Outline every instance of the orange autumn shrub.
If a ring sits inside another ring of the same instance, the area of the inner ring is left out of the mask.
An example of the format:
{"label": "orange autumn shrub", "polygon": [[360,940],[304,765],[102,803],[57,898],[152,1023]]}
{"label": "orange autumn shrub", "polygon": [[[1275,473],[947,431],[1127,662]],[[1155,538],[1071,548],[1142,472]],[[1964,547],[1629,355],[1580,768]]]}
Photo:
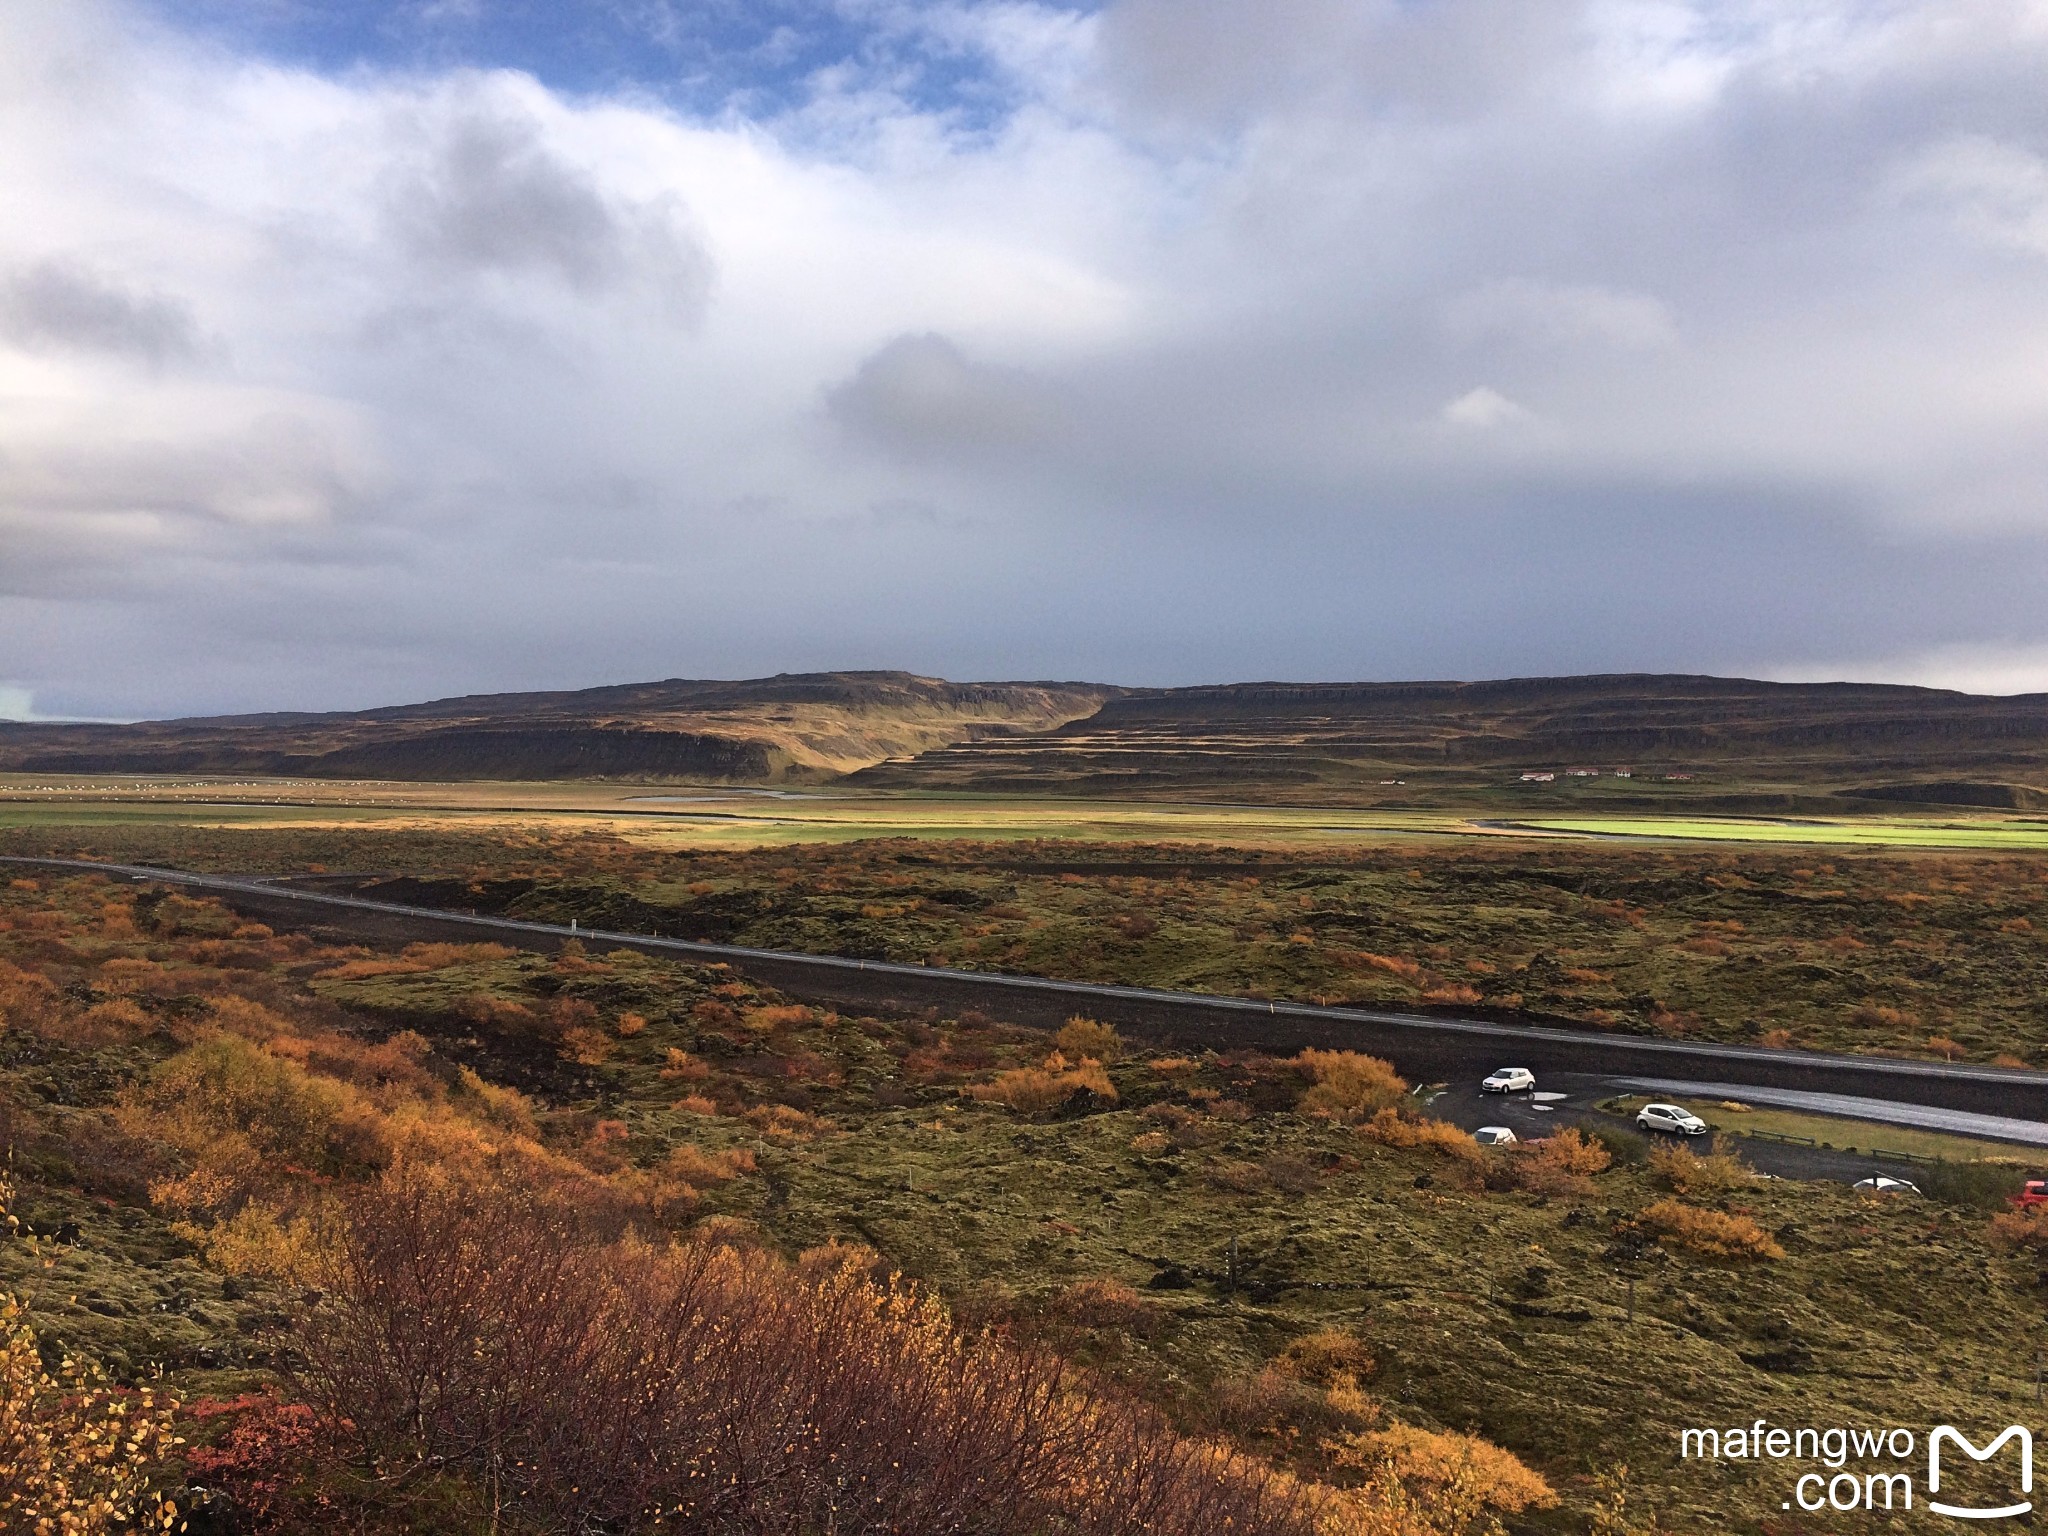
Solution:
{"label": "orange autumn shrub", "polygon": [[759,1171],[754,1152],[741,1148],[711,1154],[687,1143],[675,1147],[663,1164],[664,1171],[680,1181],[696,1187],[716,1186]]}
{"label": "orange autumn shrub", "polygon": [[688,1051],[677,1047],[669,1047],[666,1052],[665,1063],[659,1074],[664,1080],[679,1081],[702,1081],[711,1075],[710,1065]]}
{"label": "orange autumn shrub", "polygon": [[1341,1328],[1327,1327],[1294,1338],[1275,1361],[1276,1368],[1301,1379],[1328,1386],[1343,1377],[1355,1382],[1371,1377],[1377,1369],[1377,1360],[1366,1343],[1355,1334]]}
{"label": "orange autumn shrub", "polygon": [[1398,976],[1411,982],[1419,982],[1424,974],[1423,967],[1418,963],[1409,959],[1361,951],[1355,952],[1351,958],[1359,964]]}
{"label": "orange autumn shrub", "polygon": [[1504,1530],[1501,1517],[1558,1505],[1558,1497],[1547,1481],[1506,1450],[1480,1438],[1456,1432],[1435,1432],[1397,1423],[1386,1428],[1341,1436],[1331,1447],[1336,1464],[1365,1473],[1377,1499],[1357,1511],[1352,1522],[1334,1521],[1327,1530],[1370,1536],[1496,1536]]}
{"label": "orange autumn shrub", "polygon": [[457,1111],[486,1126],[525,1140],[537,1140],[539,1132],[532,1104],[524,1094],[509,1086],[489,1083],[467,1066],[457,1068],[457,1084],[450,1101]]}
{"label": "orange autumn shrub", "polygon": [[486,963],[516,958],[520,952],[508,946],[490,942],[470,943],[423,942],[406,945],[402,957],[427,969],[440,969],[461,964]]}
{"label": "orange autumn shrub", "polygon": [[540,1032],[541,1019],[533,1010],[515,999],[502,998],[489,993],[478,992],[465,995],[455,1002],[454,1011],[456,1016],[472,1026],[515,1033]]}
{"label": "orange autumn shrub", "polygon": [[155,1021],[131,998],[117,997],[97,1004],[74,1016],[62,1019],[46,1031],[49,1037],[73,1044],[94,1046],[127,1043],[144,1038],[155,1030]]}
{"label": "orange autumn shrub", "polygon": [[1112,1063],[1122,1055],[1123,1041],[1113,1026],[1077,1015],[1069,1018],[1053,1037],[1056,1050],[1071,1061],[1092,1060],[1102,1063]]}
{"label": "orange autumn shrub", "polygon": [[1509,1148],[1520,1187],[1535,1193],[1553,1195],[1582,1195],[1592,1190],[1592,1177],[1610,1167],[1611,1156],[1606,1147],[1573,1126],[1539,1139]]}
{"label": "orange autumn shrub", "polygon": [[1684,1144],[1653,1146],[1646,1159],[1652,1174],[1678,1195],[1694,1199],[1717,1199],[1753,1183],[1756,1176],[1753,1169],[1734,1153],[1721,1150],[1718,1140],[1715,1149],[1706,1155],[1700,1155]]}
{"label": "orange autumn shrub", "polygon": [[1106,1103],[1115,1103],[1119,1096],[1105,1069],[1098,1061],[1086,1060],[1070,1067],[1062,1054],[1055,1052],[1042,1067],[1025,1067],[1003,1071],[987,1082],[966,1084],[960,1092],[976,1101],[1000,1103],[1024,1113],[1042,1113],[1079,1096]]}
{"label": "orange autumn shrub", "polygon": [[592,1066],[602,1065],[613,1053],[616,1044],[612,1038],[594,1025],[578,1024],[565,1029],[558,1048],[565,1059],[581,1065]]}
{"label": "orange autumn shrub", "polygon": [[784,1104],[770,1104],[752,1107],[740,1117],[758,1129],[769,1140],[786,1144],[810,1140],[838,1129],[831,1120],[805,1112]]}
{"label": "orange autumn shrub", "polygon": [[1750,1217],[1689,1205],[1675,1198],[1666,1198],[1645,1209],[1638,1220],[1661,1244],[1706,1257],[1738,1262],[1784,1258],[1784,1248]]}
{"label": "orange autumn shrub", "polygon": [[1303,1095],[1296,1106],[1302,1113],[1350,1122],[1368,1121],[1383,1110],[1399,1105],[1407,1096],[1408,1086],[1387,1061],[1357,1052],[1308,1049],[1295,1058],[1295,1064],[1312,1079],[1312,1085]]}
{"label": "orange autumn shrub", "polygon": [[1400,1110],[1391,1107],[1380,1110],[1361,1130],[1361,1134],[1382,1145],[1404,1148],[1423,1148],[1463,1162],[1475,1162],[1481,1157],[1481,1150],[1471,1134],[1448,1122],[1404,1115]]}
{"label": "orange autumn shrub", "polygon": [[2036,1206],[2002,1212],[1991,1218],[1990,1229],[1993,1239],[2003,1247],[2048,1255],[2048,1207]]}
{"label": "orange autumn shrub", "polygon": [[1482,1001],[1482,992],[1468,984],[1455,982],[1445,982],[1425,989],[1422,995],[1425,1001],[1446,1005],[1470,1005]]}
{"label": "orange autumn shrub", "polygon": [[188,1162],[186,1174],[151,1185],[151,1200],[174,1211],[229,1215],[253,1196],[294,1177],[365,1177],[388,1165],[392,1147],[385,1118],[360,1090],[277,1057],[235,1033],[208,1037],[166,1061],[123,1095],[116,1119],[132,1135],[168,1145]]}

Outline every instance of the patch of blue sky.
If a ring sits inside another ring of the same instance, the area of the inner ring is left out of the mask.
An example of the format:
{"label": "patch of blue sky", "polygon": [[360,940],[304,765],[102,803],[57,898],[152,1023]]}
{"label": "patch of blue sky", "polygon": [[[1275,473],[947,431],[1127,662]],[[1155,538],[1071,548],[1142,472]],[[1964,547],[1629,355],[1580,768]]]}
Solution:
{"label": "patch of blue sky", "polygon": [[[827,80],[835,91],[882,90],[916,110],[944,114],[966,128],[999,121],[1020,99],[1019,84],[957,19],[980,10],[1016,9],[1015,5],[958,0],[147,0],[156,15],[175,28],[239,52],[336,75],[364,69],[433,72],[462,68],[517,69],[568,95],[651,95],[686,113],[771,118],[806,106]],[[1036,0],[1040,8],[1084,14],[1096,9],[1095,0]]]}

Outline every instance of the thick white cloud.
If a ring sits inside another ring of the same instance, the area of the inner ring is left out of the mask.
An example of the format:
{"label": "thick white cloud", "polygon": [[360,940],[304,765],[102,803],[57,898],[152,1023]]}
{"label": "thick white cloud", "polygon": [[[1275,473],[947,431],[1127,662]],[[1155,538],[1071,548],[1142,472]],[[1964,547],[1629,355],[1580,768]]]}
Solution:
{"label": "thick white cloud", "polygon": [[519,73],[397,71],[326,78],[197,44],[111,1],[0,11],[0,674],[52,713],[364,704],[434,692],[833,665],[1170,681],[1241,676],[1473,675],[1598,668],[1982,670],[1983,647],[2048,647],[2048,6],[2037,0],[1580,1],[1121,0],[1092,17],[1021,3],[868,6],[871,24],[988,78],[1015,107],[991,124],[905,103],[869,74],[829,72],[793,113],[692,120],[641,97],[566,97]]}

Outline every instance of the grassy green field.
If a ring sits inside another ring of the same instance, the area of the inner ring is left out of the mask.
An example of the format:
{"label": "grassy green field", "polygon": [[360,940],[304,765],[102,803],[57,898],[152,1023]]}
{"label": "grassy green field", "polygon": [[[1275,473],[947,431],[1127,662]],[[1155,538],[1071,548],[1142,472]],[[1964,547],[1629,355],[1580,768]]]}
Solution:
{"label": "grassy green field", "polygon": [[762,847],[889,838],[1002,841],[1038,838],[1332,848],[1424,835],[1482,840],[1649,839],[1829,847],[2030,852],[2048,850],[2048,820],[2005,813],[1814,818],[1703,817],[1676,809],[1672,815],[1548,815],[1502,820],[1431,808],[1371,809],[956,793],[817,791],[767,794],[717,786],[662,786],[608,783],[448,783],[97,776],[51,782],[46,775],[0,775],[0,827],[116,827],[128,825],[335,827],[518,829],[603,832],[660,847]]}
{"label": "grassy green field", "polygon": [[1478,833],[1472,823],[1454,813],[1086,800],[958,794],[865,794],[825,791],[772,796],[720,787],[578,783],[426,784],[100,777],[67,781],[59,788],[31,775],[0,775],[0,827],[113,826],[154,823],[188,826],[548,828],[605,832],[662,846],[759,846],[888,838],[1000,840],[1041,838],[1331,845],[1408,834]]}
{"label": "grassy green field", "polygon": [[[1802,1139],[1819,1146],[1855,1152],[1883,1151],[1954,1162],[1997,1161],[2030,1168],[2039,1160],[2040,1150],[2016,1143],[1988,1141],[1891,1124],[1756,1105],[1736,1106],[1730,1102],[1692,1099],[1682,1103],[1718,1133]],[[1628,1095],[1605,1101],[1597,1108],[1631,1124],[1637,1111],[1649,1102],[1673,1102],[1668,1096]]]}
{"label": "grassy green field", "polygon": [[1609,837],[1673,839],[1752,843],[1805,844],[1828,847],[1858,847],[2048,851],[2048,820],[1989,815],[1970,819],[1946,817],[1941,819],[1870,817],[1834,821],[1636,817],[1546,818],[1510,824],[1537,832]]}

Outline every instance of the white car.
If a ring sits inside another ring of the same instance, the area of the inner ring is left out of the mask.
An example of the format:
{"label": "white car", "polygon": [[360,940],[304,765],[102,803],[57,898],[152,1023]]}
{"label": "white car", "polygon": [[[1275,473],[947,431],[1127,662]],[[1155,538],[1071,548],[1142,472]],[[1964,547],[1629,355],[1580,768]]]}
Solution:
{"label": "white car", "polygon": [[1496,1093],[1508,1093],[1522,1091],[1534,1091],[1535,1077],[1528,1068],[1500,1068],[1484,1079],[1481,1086],[1483,1092]]}
{"label": "white car", "polygon": [[1480,1128],[1473,1133],[1474,1141],[1481,1146],[1499,1146],[1516,1143],[1518,1138],[1512,1129],[1504,1126],[1487,1126]]}
{"label": "white car", "polygon": [[1664,1103],[1653,1103],[1645,1106],[1636,1116],[1636,1125],[1644,1131],[1691,1136],[1705,1135],[1710,1130],[1705,1122],[1680,1106]]}
{"label": "white car", "polygon": [[1889,1176],[1874,1175],[1856,1182],[1852,1187],[1860,1193],[1873,1194],[1910,1194],[1917,1195],[1921,1193],[1917,1186],[1909,1181]]}

